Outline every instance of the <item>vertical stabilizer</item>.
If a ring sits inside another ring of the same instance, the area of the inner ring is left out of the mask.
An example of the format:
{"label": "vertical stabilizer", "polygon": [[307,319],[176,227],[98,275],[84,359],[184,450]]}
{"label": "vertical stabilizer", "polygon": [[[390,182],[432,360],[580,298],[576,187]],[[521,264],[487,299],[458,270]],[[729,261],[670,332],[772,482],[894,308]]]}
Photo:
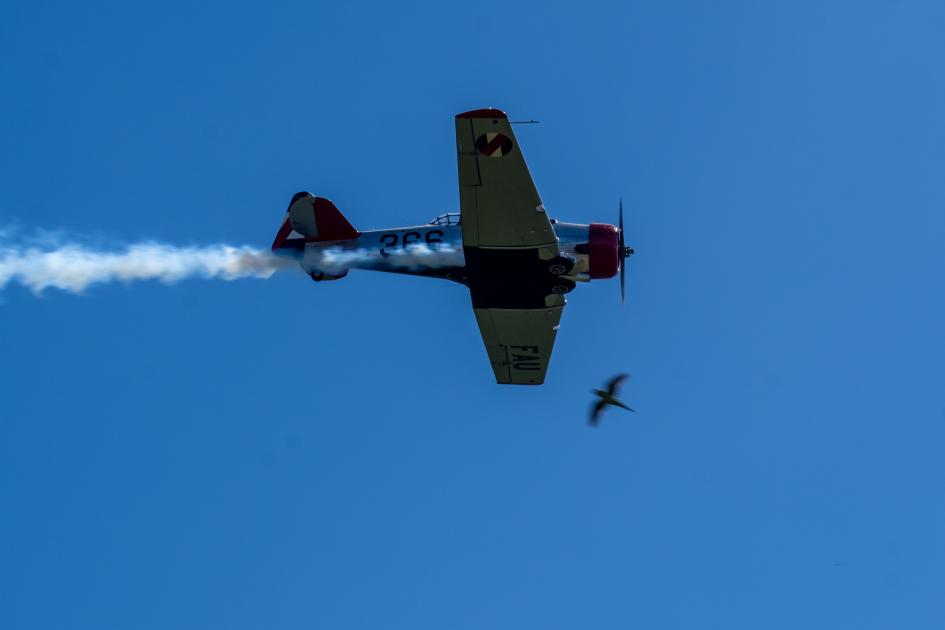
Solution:
{"label": "vertical stabilizer", "polygon": [[284,249],[302,249],[307,242],[323,242],[356,239],[360,234],[341,213],[329,199],[314,196],[307,192],[299,192],[292,197],[285,217],[272,246],[273,251]]}

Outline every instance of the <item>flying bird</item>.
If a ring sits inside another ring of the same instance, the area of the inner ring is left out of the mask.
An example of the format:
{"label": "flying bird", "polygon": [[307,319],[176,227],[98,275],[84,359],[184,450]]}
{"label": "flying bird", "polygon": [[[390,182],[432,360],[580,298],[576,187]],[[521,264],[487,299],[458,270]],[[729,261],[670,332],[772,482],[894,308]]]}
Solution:
{"label": "flying bird", "polygon": [[610,380],[607,384],[607,390],[591,390],[600,399],[594,403],[591,409],[589,419],[589,424],[595,428],[599,425],[601,415],[607,406],[616,406],[634,412],[635,410],[623,403],[615,397],[622,382],[630,377],[628,374],[619,374]]}

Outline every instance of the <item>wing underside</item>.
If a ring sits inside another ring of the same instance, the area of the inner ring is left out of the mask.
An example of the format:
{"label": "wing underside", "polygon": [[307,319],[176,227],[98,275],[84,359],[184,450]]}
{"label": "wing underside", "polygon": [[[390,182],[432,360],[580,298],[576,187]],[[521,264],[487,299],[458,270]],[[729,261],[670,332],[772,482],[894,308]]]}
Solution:
{"label": "wing underside", "polygon": [[563,305],[539,309],[474,309],[477,320],[498,384],[510,384],[537,385],[544,382],[562,312]]}
{"label": "wing underside", "polygon": [[559,255],[558,241],[506,114],[498,109],[481,109],[460,114],[455,119],[460,200],[466,273],[476,317],[498,384],[538,385],[544,381],[565,300],[555,289],[557,278],[549,273],[549,261]]}
{"label": "wing underside", "polygon": [[456,116],[457,154],[464,247],[503,248],[532,248],[553,247],[557,255],[557,240],[514,133],[505,113],[495,109],[482,109]]}

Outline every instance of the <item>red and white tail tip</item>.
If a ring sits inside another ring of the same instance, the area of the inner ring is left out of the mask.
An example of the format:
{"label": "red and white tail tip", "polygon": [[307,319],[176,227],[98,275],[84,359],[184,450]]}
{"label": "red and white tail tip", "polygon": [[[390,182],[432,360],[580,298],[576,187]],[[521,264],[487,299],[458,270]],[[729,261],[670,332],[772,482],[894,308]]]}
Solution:
{"label": "red and white tail tip", "polygon": [[295,194],[290,201],[286,214],[272,245],[272,250],[301,250],[307,242],[323,242],[356,239],[360,234],[341,213],[330,200],[303,191]]}

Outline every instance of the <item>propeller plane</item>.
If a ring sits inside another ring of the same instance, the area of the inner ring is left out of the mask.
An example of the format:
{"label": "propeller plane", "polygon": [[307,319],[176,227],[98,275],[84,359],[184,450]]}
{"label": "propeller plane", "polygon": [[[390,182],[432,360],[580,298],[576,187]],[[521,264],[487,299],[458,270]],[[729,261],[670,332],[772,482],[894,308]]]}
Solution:
{"label": "propeller plane", "polygon": [[294,194],[272,246],[273,252],[296,258],[304,271],[315,281],[339,280],[351,269],[364,269],[447,279],[468,286],[476,319],[498,384],[540,385],[544,381],[567,295],[580,282],[614,277],[619,271],[623,301],[626,259],[635,251],[625,244],[621,200],[618,226],[604,223],[578,224],[549,219],[505,111],[487,107],[462,113],[455,117],[460,212],[440,215],[428,224],[387,230],[357,231],[330,200],[304,192]]}

